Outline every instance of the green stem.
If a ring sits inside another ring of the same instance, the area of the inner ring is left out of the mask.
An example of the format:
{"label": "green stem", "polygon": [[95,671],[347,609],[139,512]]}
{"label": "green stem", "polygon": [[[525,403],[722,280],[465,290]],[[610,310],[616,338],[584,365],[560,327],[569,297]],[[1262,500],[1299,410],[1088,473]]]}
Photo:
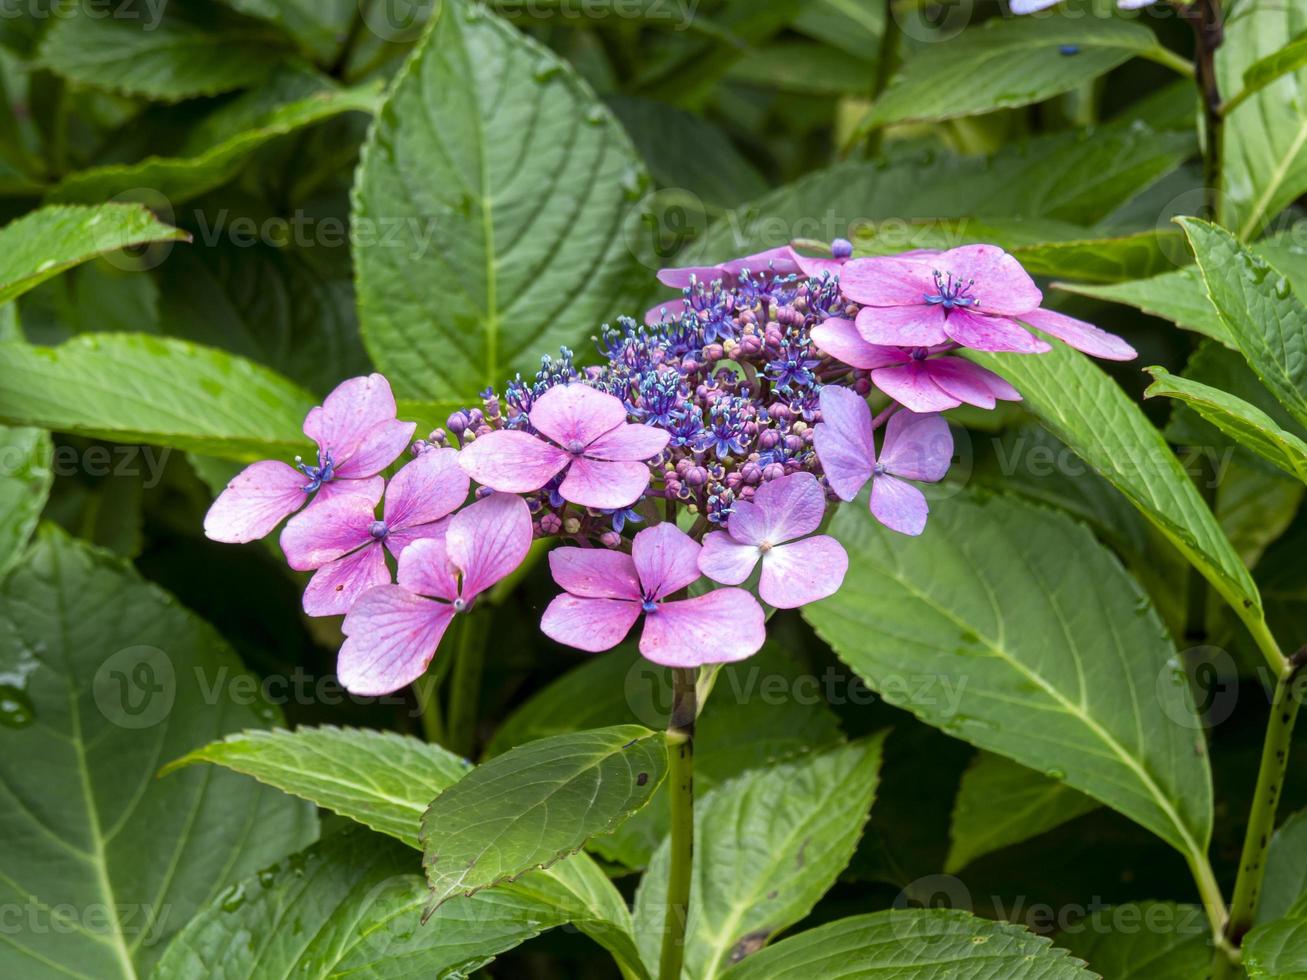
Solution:
{"label": "green stem", "polygon": [[445,740],[442,714],[438,694],[439,680],[431,674],[425,674],[414,682],[413,687],[420,711],[419,716],[424,737],[428,743],[443,745]]}
{"label": "green stem", "polygon": [[1271,705],[1271,713],[1264,741],[1256,786],[1243,845],[1225,936],[1231,946],[1237,947],[1252,926],[1257,909],[1266,865],[1266,858],[1287,768],[1293,731],[1299,708],[1293,689],[1297,676],[1307,658],[1307,646],[1289,661],[1289,666],[1278,678]]}
{"label": "green stem", "polygon": [[468,758],[475,748],[475,735],[489,621],[484,614],[474,611],[456,616],[457,632],[451,679],[446,748]]}
{"label": "green stem", "polygon": [[1219,0],[1195,0],[1190,5],[1180,7],[1181,14],[1191,23],[1195,38],[1195,74],[1204,115],[1204,162],[1207,217],[1214,221],[1219,220],[1222,173],[1223,128],[1224,116],[1216,67],[1216,53],[1224,39],[1221,6]]}
{"label": "green stem", "polygon": [[[873,107],[868,113],[868,119],[874,110],[874,103],[885,90],[893,73],[898,57],[899,35],[893,9],[893,0],[886,0],[885,4],[884,25],[870,96]],[[883,131],[878,126],[867,133],[867,142],[864,152],[866,158],[871,159],[880,155],[883,141]]]}
{"label": "green stem", "polygon": [[666,914],[659,966],[659,980],[680,980],[684,953],[684,937],[688,913],[693,857],[694,818],[693,803],[693,745],[697,707],[697,671],[693,669],[673,669],[673,701],[665,740],[668,756],[667,783],[671,813],[670,856],[666,901]]}

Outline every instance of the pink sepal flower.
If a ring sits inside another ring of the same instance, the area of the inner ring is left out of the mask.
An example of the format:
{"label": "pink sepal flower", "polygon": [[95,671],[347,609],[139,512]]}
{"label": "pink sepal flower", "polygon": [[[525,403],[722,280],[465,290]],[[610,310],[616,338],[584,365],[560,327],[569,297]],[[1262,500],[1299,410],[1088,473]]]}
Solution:
{"label": "pink sepal flower", "polygon": [[358,695],[386,695],[416,681],[426,670],[455,614],[467,611],[478,596],[518,568],[531,548],[532,528],[529,509],[522,498],[507,494],[494,494],[467,507],[438,525],[435,533],[406,547],[399,558],[398,585],[385,584],[363,593],[346,617],[342,629],[347,638],[338,657],[337,674],[346,689]]}
{"label": "pink sepal flower", "polygon": [[228,543],[242,543],[262,538],[311,499],[317,504],[346,493],[356,493],[373,500],[381,494],[381,482],[377,475],[399,457],[412,439],[416,424],[396,420],[396,405],[388,381],[379,374],[345,380],[306,417],[302,431],[318,445],[317,465],[300,464],[298,469],[278,460],[253,463],[232,479],[207,512],[204,525],[207,538]]}
{"label": "pink sepal flower", "polygon": [[711,533],[705,538],[699,560],[700,570],[711,579],[725,585],[739,585],[747,580],[760,560],[759,596],[776,608],[794,608],[826,598],[840,589],[848,564],[847,554],[839,542],[829,535],[809,536],[820,527],[828,500],[818,480],[811,473],[797,473],[764,483],[749,501],[736,501],[725,531]]}
{"label": "pink sepal flower", "polygon": [[575,383],[552,388],[536,400],[527,417],[540,436],[513,430],[497,430],[479,437],[462,450],[459,463],[475,481],[500,492],[523,493],[537,491],[561,472],[567,471],[558,491],[564,499],[582,506],[604,509],[624,508],[637,501],[647,487],[651,476],[646,461],[662,452],[671,437],[665,430],[627,421],[627,410],[619,398],[583,384]]}
{"label": "pink sepal flower", "polygon": [[827,386],[819,393],[823,421],[814,427],[814,445],[829,485],[842,500],[853,500],[869,480],[873,482],[869,508],[875,517],[887,527],[908,535],[919,535],[925,528],[929,507],[922,491],[906,481],[937,482],[946,474],[953,452],[953,440],[947,424],[940,415],[919,415],[906,410],[895,412],[886,425],[881,452],[877,458],[871,414],[866,401],[847,388]]}
{"label": "pink sepal flower", "polygon": [[386,548],[398,559],[414,541],[440,533],[437,523],[460,506],[466,499],[471,481],[458,465],[457,454],[453,449],[428,449],[397,472],[387,489],[382,519],[378,520],[375,513],[380,491],[375,495],[351,494],[336,496],[293,517],[281,534],[280,544],[290,566],[299,571],[316,570],[303,596],[304,611],[311,616],[344,615],[365,590],[391,581],[384,554]]}
{"label": "pink sepal flower", "polygon": [[643,612],[646,620],[639,645],[640,653],[652,662],[671,667],[691,667],[742,660],[757,652],[765,640],[765,616],[755,597],[740,588],[724,588],[693,598],[668,601],[668,597],[698,581],[701,546],[672,524],[662,523],[642,531],[633,538],[631,555],[605,550],[568,547],[556,548],[549,556],[553,578],[566,592],[553,600],[542,617],[541,630],[558,642],[593,653],[611,649],[624,639]]}
{"label": "pink sepal flower", "polygon": [[[660,269],[656,276],[663,285],[680,290],[690,286],[693,281],[709,284],[720,280],[728,290],[738,285],[742,274],[746,271],[755,276],[770,272],[779,275],[791,275],[801,271],[797,255],[788,245],[710,266],[698,266]],[[651,325],[662,321],[664,315],[679,316],[685,309],[684,300],[678,299],[657,305],[646,312],[645,321]]]}

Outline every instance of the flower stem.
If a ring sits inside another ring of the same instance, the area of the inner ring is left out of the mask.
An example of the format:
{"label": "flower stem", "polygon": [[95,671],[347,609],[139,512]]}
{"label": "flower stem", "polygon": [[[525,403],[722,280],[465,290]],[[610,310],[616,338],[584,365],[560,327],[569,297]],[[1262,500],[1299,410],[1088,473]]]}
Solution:
{"label": "flower stem", "polygon": [[1307,661],[1307,646],[1289,659],[1288,668],[1279,675],[1272,700],[1270,718],[1266,732],[1256,786],[1243,845],[1225,936],[1232,947],[1237,947],[1253,924],[1266,867],[1266,859],[1288,763],[1292,735],[1299,708],[1293,689],[1299,672]]}
{"label": "flower stem", "polygon": [[682,970],[692,870],[694,826],[693,795],[693,743],[697,710],[697,671],[693,669],[672,669],[673,699],[665,740],[668,756],[668,787],[671,817],[669,870],[666,897],[666,913],[660,959],[659,980],[679,980]]}
{"label": "flower stem", "polygon": [[456,617],[458,634],[452,671],[446,747],[462,756],[470,756],[475,748],[475,732],[489,621],[483,614],[473,611]]}
{"label": "flower stem", "polygon": [[1199,94],[1204,113],[1204,179],[1207,215],[1210,220],[1219,220],[1221,201],[1223,130],[1224,113],[1215,63],[1217,49],[1222,45],[1224,38],[1220,0],[1196,0],[1191,4],[1180,8],[1182,15],[1191,23],[1195,38],[1195,63]]}
{"label": "flower stem", "polygon": [[428,743],[443,744],[445,738],[442,714],[438,693],[439,683],[438,678],[429,673],[417,679],[413,686],[419,709],[419,716],[424,737]]}

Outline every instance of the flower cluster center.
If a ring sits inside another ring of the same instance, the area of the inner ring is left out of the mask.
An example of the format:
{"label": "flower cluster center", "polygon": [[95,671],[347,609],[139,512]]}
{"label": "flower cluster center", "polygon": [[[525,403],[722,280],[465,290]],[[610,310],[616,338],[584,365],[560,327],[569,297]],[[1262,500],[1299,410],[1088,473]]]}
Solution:
{"label": "flower cluster center", "polygon": [[966,308],[978,305],[979,299],[970,295],[975,279],[965,279],[950,272],[946,274],[935,269],[933,276],[936,292],[924,294],[923,299],[928,305],[944,307],[946,314],[956,308]]}

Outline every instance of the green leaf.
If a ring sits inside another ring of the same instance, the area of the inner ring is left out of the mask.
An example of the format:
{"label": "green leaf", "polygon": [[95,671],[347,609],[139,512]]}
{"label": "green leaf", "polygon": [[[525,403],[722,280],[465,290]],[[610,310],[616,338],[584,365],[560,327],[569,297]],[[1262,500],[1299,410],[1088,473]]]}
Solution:
{"label": "green leaf", "polygon": [[0,422],[40,427],[121,442],[147,442],[241,461],[303,451],[308,444],[299,427],[315,399],[271,370],[226,353],[171,339],[129,334],[81,335],[53,349],[12,342],[0,345]]}
{"label": "green leaf", "polygon": [[805,238],[828,240],[849,234],[871,221],[972,217],[1007,222],[1022,218],[1091,225],[1179,166],[1194,151],[1192,134],[1156,131],[1144,125],[1106,125],[1096,129],[1067,131],[1008,144],[991,157],[959,157],[936,153],[877,163],[845,163],[808,175],[731,212],[711,225],[706,236],[690,245],[677,260],[688,264],[721,260]]}
{"label": "green leaf", "polygon": [[[175,207],[228,182],[257,149],[274,139],[349,112],[375,113],[380,101],[379,87],[371,85],[347,89],[325,90],[296,101],[268,106],[251,115],[240,102],[226,106],[208,126],[202,125],[176,156],[150,156],[138,162],[94,167],[67,176],[48,193],[50,201],[95,202],[149,188],[149,204],[160,195]],[[243,98],[263,107],[269,99],[262,89]],[[237,114],[244,127],[233,131],[222,120]]]}
{"label": "green leaf", "polygon": [[[717,978],[733,963],[763,947],[771,937],[804,918],[835,881],[852,856],[874,800],[884,738],[879,735],[744,775],[722,785],[697,803],[691,895],[685,934],[685,975],[700,980]],[[666,889],[670,846],[666,841],[654,857],[638,891],[635,906],[636,933],[646,964],[657,965],[667,911]]]}
{"label": "green leaf", "polygon": [[547,738],[521,746],[485,763],[431,801],[421,822],[424,863],[431,888],[431,908],[436,908],[455,895],[466,894],[513,879],[534,868],[545,868],[582,848],[591,837],[611,830],[646,803],[665,775],[666,753],[661,734],[630,724]]}
{"label": "green leaf", "polygon": [[1307,977],[1307,918],[1296,917],[1283,919],[1256,927],[1246,936],[1242,945],[1244,969],[1249,980],[1302,980]]}
{"label": "green leaf", "polygon": [[[1109,17],[1092,17],[1057,14],[1034,18],[995,18],[948,41],[924,45],[904,64],[897,77],[877,101],[865,126],[878,127],[897,122],[943,120],[1031,104],[1071,90],[1136,57],[1155,55],[1160,45],[1152,31],[1142,24]],[[1076,45],[1079,51],[1071,56],[1062,51],[1063,45]]]}
{"label": "green leaf", "polygon": [[1172,374],[1160,366],[1148,369],[1155,379],[1145,393],[1145,397],[1167,396],[1178,399],[1189,405],[1203,417],[1239,443],[1294,477],[1307,483],[1307,442],[1281,428],[1272,418],[1258,408],[1235,396],[1216,388]]}
{"label": "green leaf", "polygon": [[287,46],[269,27],[226,11],[219,4],[178,0],[153,8],[136,8],[139,17],[105,16],[105,8],[85,2],[61,14],[46,33],[38,51],[39,64],[72,81],[122,94],[169,102],[231,91],[261,81],[288,52]]}
{"label": "green leaf", "polygon": [[818,43],[788,39],[773,42],[751,51],[733,65],[727,75],[728,80],[748,86],[804,95],[831,96],[869,94],[875,82],[876,65],[867,59],[868,54],[876,55],[876,47],[856,55]]}
{"label": "green leaf", "polygon": [[241,13],[274,24],[281,28],[321,65],[333,65],[348,36],[352,18],[361,15],[356,0],[222,0],[228,6]]}
{"label": "green leaf", "polygon": [[1306,911],[1307,887],[1307,810],[1300,810],[1289,817],[1273,834],[1266,859],[1266,866],[1256,920],[1260,924],[1291,916],[1297,916]]}
{"label": "green leaf", "polygon": [[[558,910],[521,895],[498,890],[447,903],[427,925],[419,925],[426,891],[414,852],[359,828],[350,828],[225,891],[192,919],[172,943],[151,980],[186,980],[205,976],[244,980],[277,976],[399,978],[468,976],[504,952],[567,920]],[[288,931],[298,938],[287,942]]]}
{"label": "green leaf", "polygon": [[361,322],[366,346],[401,398],[470,398],[487,385],[499,386],[516,372],[535,373],[542,354],[585,343],[602,322],[625,309],[636,283],[648,280],[626,240],[623,221],[649,181],[628,139],[604,106],[562,60],[483,9],[458,0],[446,0],[424,44],[397,81],[364,149],[355,190],[355,222],[390,222],[394,232],[384,246],[355,249]]}
{"label": "green leaf", "polygon": [[0,304],[5,303],[64,271],[97,256],[152,242],[189,241],[189,236],[184,232],[161,223],[143,206],[124,204],[105,204],[94,207],[48,207],[32,212],[0,229]]}
{"label": "green leaf", "polygon": [[1009,980],[1091,980],[1096,976],[1083,968],[1083,963],[1018,925],[989,921],[961,911],[908,909],[882,912],[842,919],[795,935],[743,961],[727,973],[728,980],[838,980],[873,977],[877,980],[935,980],[942,977],[987,976]]}
{"label": "green leaf", "polygon": [[1243,73],[1243,87],[1237,94],[1226,100],[1224,107],[1226,114],[1230,113],[1247,99],[1289,73],[1294,72],[1307,65],[1307,33],[1299,35],[1279,49],[1251,64]]}
{"label": "green leaf", "polygon": [[34,978],[66,974],[130,980],[145,975],[175,931],[223,888],[313,841],[318,825],[313,809],[235,774],[194,772],[163,781],[155,778],[159,762],[232,731],[276,720],[276,710],[261,700],[234,696],[234,691],[258,688],[219,635],[121,562],[47,527],[27,559],[0,585],[0,671],[6,689],[0,721],[0,831],[7,843],[0,858],[0,899],[7,907],[28,909],[44,926],[11,933],[0,947],[0,975]]}
{"label": "green leaf", "polygon": [[1135,307],[1145,313],[1171,321],[1178,325],[1230,346],[1232,342],[1228,333],[1206,296],[1201,279],[1196,269],[1187,268],[1139,280],[1103,285],[1059,282],[1053,283],[1056,288],[1080,295]]}
{"label": "green leaf", "polygon": [[[709,708],[698,719],[695,742],[695,791],[703,794],[725,779],[811,749],[829,745],[841,739],[838,720],[819,695],[819,680],[776,641],[745,662],[724,666],[715,681]],[[666,717],[671,695],[671,672],[644,659],[633,648],[625,646],[579,665],[537,694],[504,722],[486,751],[490,757],[537,738],[634,721],[655,727]],[[661,786],[646,806],[611,833],[592,840],[589,848],[607,859],[634,868],[644,867],[668,831],[669,819],[665,788]]]}
{"label": "green leaf", "polygon": [[247,775],[403,841],[411,847],[418,847],[421,816],[426,803],[468,773],[471,764],[438,746],[394,733],[326,726],[288,731],[249,731],[203,746],[165,766],[164,774],[202,762],[212,763]]}
{"label": "green leaf", "polygon": [[[1299,68],[1269,83],[1228,113],[1222,128],[1222,182],[1220,198],[1220,224],[1235,230],[1242,241],[1252,240],[1279,212],[1307,190],[1307,117],[1298,110],[1307,96],[1307,69]],[[1300,0],[1248,0],[1224,26],[1224,41],[1215,54],[1219,91],[1233,96],[1245,83],[1245,74],[1256,69],[1263,59],[1278,57],[1289,39],[1302,35],[1307,28],[1307,5]]]}
{"label": "green leaf", "polygon": [[11,428],[0,426],[0,577],[18,562],[36,525],[53,483],[52,456],[53,448],[49,434],[39,429],[27,428]]}
{"label": "green leaf", "polygon": [[1307,426],[1307,312],[1290,283],[1275,267],[1240,244],[1231,234],[1217,226],[1190,217],[1179,220],[1190,240],[1207,293],[1234,344],[1263,383],[1299,423]]}
{"label": "green leaf", "polygon": [[885,8],[863,3],[859,0],[807,0],[792,25],[794,30],[838,48],[856,57],[865,58],[878,47],[885,28]]}
{"label": "green leaf", "polygon": [[1162,436],[1121,388],[1085,355],[1057,343],[1051,352],[1035,357],[971,353],[971,359],[999,373],[1022,393],[1025,405],[1058,437],[1140,509],[1181,551],[1243,618],[1260,618],[1261,602],[1254,582],[1193,483]]}
{"label": "green leaf", "polygon": [[[959,493],[938,504],[921,538],[906,538],[882,527],[862,505],[839,509],[830,529],[850,553],[850,569],[839,594],[804,609],[804,616],[834,651],[887,700],[952,735],[1036,769],[1119,810],[1195,860],[1204,856],[1212,825],[1212,791],[1199,719],[1172,643],[1146,595],[1087,529],[1060,513],[1013,499]],[[895,682],[907,662],[918,675],[959,678],[952,695],[919,696]]]}
{"label": "green leaf", "polygon": [[954,806],[950,837],[952,842],[945,868],[947,873],[954,874],[980,857],[1040,835],[1097,808],[1096,802],[1062,783],[997,755],[981,752],[964,773]]}
{"label": "green leaf", "polygon": [[[167,765],[166,772],[201,762],[210,762],[250,776],[419,848],[419,824],[430,800],[469,772],[467,763],[437,746],[393,733],[325,727],[266,733],[245,732],[205,746]],[[570,921],[610,951],[630,972],[642,972],[631,934],[629,910],[619,893],[589,856],[578,854],[495,890],[510,890],[562,910]]]}
{"label": "green leaf", "polygon": [[1113,980],[1192,980],[1207,976],[1214,955],[1205,915],[1200,907],[1164,902],[1144,902],[1119,905],[1097,911],[1083,921],[1057,935],[1055,942],[1073,955],[1084,959],[1094,971]]}

